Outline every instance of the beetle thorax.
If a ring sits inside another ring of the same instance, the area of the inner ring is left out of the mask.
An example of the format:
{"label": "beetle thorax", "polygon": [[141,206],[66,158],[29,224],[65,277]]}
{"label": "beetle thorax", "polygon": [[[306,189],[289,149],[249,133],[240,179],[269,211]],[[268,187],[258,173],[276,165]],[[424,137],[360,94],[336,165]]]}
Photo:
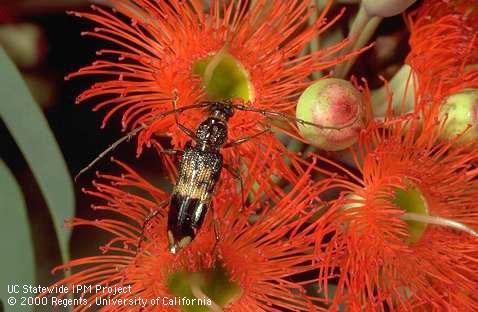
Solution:
{"label": "beetle thorax", "polygon": [[218,149],[226,142],[228,133],[227,124],[223,121],[217,118],[213,117],[209,117],[200,124],[196,132],[198,144],[203,146],[204,148],[208,147],[214,149]]}

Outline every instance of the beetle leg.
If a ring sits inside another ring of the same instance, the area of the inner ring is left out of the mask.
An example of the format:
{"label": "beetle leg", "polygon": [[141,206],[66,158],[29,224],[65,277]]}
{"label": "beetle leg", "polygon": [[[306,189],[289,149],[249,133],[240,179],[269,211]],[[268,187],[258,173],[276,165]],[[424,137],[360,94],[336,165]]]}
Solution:
{"label": "beetle leg", "polygon": [[173,111],[175,111],[174,116],[177,127],[181,130],[188,136],[193,140],[196,141],[197,139],[195,134],[194,131],[186,127],[180,123],[179,122],[178,111],[176,107],[177,102],[178,98],[178,94],[177,90],[174,90],[173,93],[174,93],[174,97],[172,101],[173,107]]}
{"label": "beetle leg", "polygon": [[174,156],[182,156],[184,152],[184,150],[172,149],[165,149],[157,140],[153,139],[151,139],[152,142],[156,148],[156,150],[158,153],[162,153]]}
{"label": "beetle leg", "polygon": [[211,212],[212,210],[213,218],[212,223],[214,227],[215,239],[214,248],[213,246],[213,251],[214,253],[217,247],[217,246],[221,239],[220,224],[217,216],[215,212],[214,207],[212,204],[210,207]]}
{"label": "beetle leg", "polygon": [[158,150],[159,153],[164,153],[170,155],[179,156],[183,156],[181,155],[185,152],[183,150],[169,149],[164,149],[162,150]]}
{"label": "beetle leg", "polygon": [[141,245],[144,240],[145,237],[144,236],[146,229],[146,228],[151,221],[158,215],[159,211],[160,210],[152,210],[149,214],[144,221],[144,222],[141,229],[141,233],[138,241],[137,248],[137,254],[141,249]]}
{"label": "beetle leg", "polygon": [[244,183],[242,178],[239,172],[234,168],[227,164],[225,164],[223,165],[226,170],[228,170],[233,177],[234,178],[240,182],[241,201],[242,205],[240,210],[238,211],[241,212],[245,210],[244,185]]}

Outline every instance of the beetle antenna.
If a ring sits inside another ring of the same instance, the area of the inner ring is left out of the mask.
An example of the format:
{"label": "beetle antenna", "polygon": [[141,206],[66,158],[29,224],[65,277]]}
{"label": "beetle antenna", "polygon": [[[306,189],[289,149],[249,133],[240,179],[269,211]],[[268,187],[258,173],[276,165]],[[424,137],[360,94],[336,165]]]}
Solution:
{"label": "beetle antenna", "polygon": [[100,160],[109,153],[118,147],[122,143],[130,140],[140,132],[140,131],[145,129],[151,125],[153,121],[171,114],[181,112],[192,109],[203,108],[210,106],[212,102],[200,102],[202,103],[192,105],[188,105],[165,112],[164,112],[152,117],[150,122],[142,124],[142,125],[132,130],[128,133],[113,143],[106,149],[102,152],[92,161],[86,166],[78,172],[78,173],[74,178],[75,183],[80,176],[90,169]]}
{"label": "beetle antenna", "polygon": [[250,107],[240,104],[230,104],[235,108],[239,110],[254,112],[261,114],[267,117],[273,117],[285,119],[294,121],[303,125],[308,125],[316,127],[320,129],[341,130],[349,127],[355,123],[359,118],[359,114],[350,122],[346,124],[339,127],[327,126],[321,125],[306,121],[284,113],[278,112],[274,112],[256,108]]}
{"label": "beetle antenna", "polygon": [[140,131],[146,128],[147,126],[148,125],[143,125],[141,126],[136,128],[131,131],[124,136],[119,139],[112,144],[106,149],[102,152],[92,161],[86,166],[78,172],[76,176],[74,178],[75,183],[80,176],[91,168],[100,160],[106,155],[113,150],[118,146],[125,141],[129,141],[132,138]]}

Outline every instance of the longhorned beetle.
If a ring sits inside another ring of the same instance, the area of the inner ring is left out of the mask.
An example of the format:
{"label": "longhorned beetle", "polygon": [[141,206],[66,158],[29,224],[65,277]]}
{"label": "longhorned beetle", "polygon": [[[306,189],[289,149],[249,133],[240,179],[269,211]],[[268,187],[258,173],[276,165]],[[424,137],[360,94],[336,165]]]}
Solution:
{"label": "longhorned beetle", "polygon": [[[177,96],[173,101],[173,109],[158,115],[155,119],[174,114],[177,126],[193,140],[186,143],[184,150],[165,150],[166,153],[183,154],[180,162],[178,178],[172,192],[169,203],[167,236],[169,243],[169,249],[171,253],[176,253],[187,245],[194,239],[201,227],[211,202],[214,188],[219,179],[222,168],[228,169],[234,177],[241,181],[241,194],[244,205],[243,183],[240,176],[231,168],[224,163],[221,149],[237,145],[271,130],[267,128],[252,135],[227,142],[228,136],[228,121],[234,114],[234,109],[258,113],[264,116],[291,120],[304,125],[309,125],[324,129],[340,130],[353,124],[356,120],[339,128],[322,126],[311,123],[280,112],[272,112],[235,103],[231,100],[207,101],[187,106],[176,108]],[[209,116],[193,131],[180,124],[178,120],[178,113],[186,110],[208,108]],[[142,130],[146,129],[151,124],[143,124],[115,142],[78,173],[75,180],[103,157],[123,142],[129,140]],[[144,231],[148,223],[157,215],[158,211],[153,211],[146,219],[143,226]],[[138,244],[138,250],[143,239],[143,233]]]}

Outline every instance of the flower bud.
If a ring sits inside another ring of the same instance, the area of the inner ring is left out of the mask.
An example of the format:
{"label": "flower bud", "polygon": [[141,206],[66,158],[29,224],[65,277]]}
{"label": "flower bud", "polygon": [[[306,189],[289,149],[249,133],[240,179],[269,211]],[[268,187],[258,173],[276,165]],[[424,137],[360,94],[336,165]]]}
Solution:
{"label": "flower bud", "polygon": [[365,10],[369,16],[390,17],[399,14],[403,12],[417,0],[362,0],[362,4]]}
{"label": "flower bud", "polygon": [[462,135],[460,139],[461,142],[465,143],[475,139],[478,137],[478,89],[466,89],[458,93],[449,96],[442,105],[440,109],[440,117],[442,121],[445,117],[446,119],[445,127],[441,134],[441,138],[452,139],[457,135]]}
{"label": "flower bud", "polygon": [[313,123],[318,126],[298,124],[299,129],[302,135],[313,145],[324,150],[331,151],[335,151],[342,150],[354,144],[358,138],[358,134],[363,127],[362,112],[362,104],[361,95],[350,82],[341,79],[329,78],[317,82],[307,88],[301,96],[298,103],[296,111],[296,117],[307,122]]}

